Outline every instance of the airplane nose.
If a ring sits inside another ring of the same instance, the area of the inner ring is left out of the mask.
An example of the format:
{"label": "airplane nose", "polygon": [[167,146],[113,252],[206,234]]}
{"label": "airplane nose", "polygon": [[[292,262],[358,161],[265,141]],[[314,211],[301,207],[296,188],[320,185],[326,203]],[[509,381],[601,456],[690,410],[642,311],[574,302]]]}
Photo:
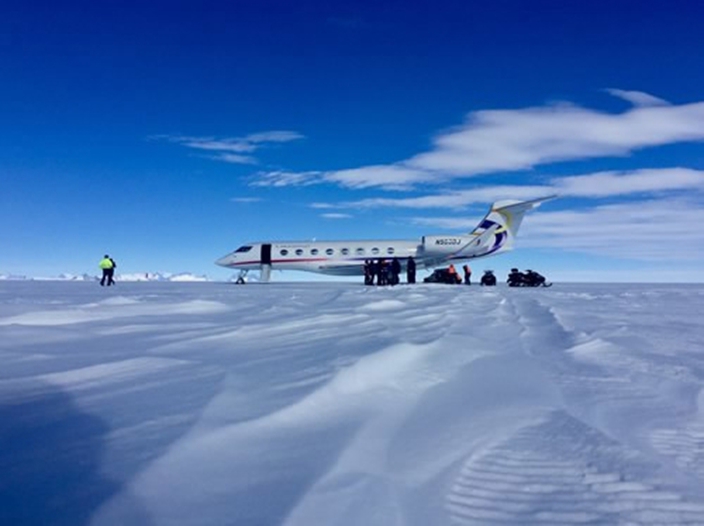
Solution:
{"label": "airplane nose", "polygon": [[224,267],[228,267],[231,263],[233,259],[231,255],[229,254],[220,258],[215,261],[215,264]]}

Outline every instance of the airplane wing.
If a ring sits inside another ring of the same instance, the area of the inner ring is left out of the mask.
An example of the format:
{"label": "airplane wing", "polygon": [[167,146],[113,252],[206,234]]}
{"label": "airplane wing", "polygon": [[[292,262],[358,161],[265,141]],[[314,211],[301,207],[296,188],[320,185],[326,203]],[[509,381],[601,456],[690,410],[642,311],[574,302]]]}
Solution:
{"label": "airplane wing", "polygon": [[332,275],[345,276],[355,276],[363,274],[363,262],[357,263],[325,263],[318,265],[319,271]]}

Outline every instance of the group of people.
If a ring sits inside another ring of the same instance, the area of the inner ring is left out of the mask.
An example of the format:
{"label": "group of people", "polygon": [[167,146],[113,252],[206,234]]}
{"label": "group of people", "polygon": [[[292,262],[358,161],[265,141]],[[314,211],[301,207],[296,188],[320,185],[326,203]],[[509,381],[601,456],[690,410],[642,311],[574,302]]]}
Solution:
{"label": "group of people", "polygon": [[[402,270],[402,266],[400,261],[397,257],[393,257],[390,261],[383,258],[377,260],[367,259],[364,263],[364,279],[365,285],[396,285],[400,283],[400,275]],[[407,283],[411,284],[416,282],[416,264],[413,257],[409,257],[406,263],[406,271]]]}
{"label": "group of people", "polygon": [[471,285],[471,268],[466,264],[462,266],[463,273],[463,277],[460,276],[454,265],[455,264],[450,264],[447,270],[449,278],[450,283],[462,284],[463,283],[466,285]]}
{"label": "group of people", "polygon": [[100,286],[110,286],[115,284],[114,277],[114,272],[117,265],[113,258],[106,254],[103,258],[99,263],[99,267],[102,271],[102,277],[100,281]]}
{"label": "group of people", "polygon": [[[369,259],[365,260],[364,265],[364,281],[365,285],[396,285],[400,283],[400,276],[402,269],[402,265],[398,257],[394,257],[389,260],[382,258],[377,260]],[[453,283],[471,285],[471,269],[467,264],[462,267],[464,278],[461,277],[452,263],[446,270],[449,283]],[[416,283],[416,263],[413,257],[409,256],[406,261],[406,280],[408,284],[412,284]]]}

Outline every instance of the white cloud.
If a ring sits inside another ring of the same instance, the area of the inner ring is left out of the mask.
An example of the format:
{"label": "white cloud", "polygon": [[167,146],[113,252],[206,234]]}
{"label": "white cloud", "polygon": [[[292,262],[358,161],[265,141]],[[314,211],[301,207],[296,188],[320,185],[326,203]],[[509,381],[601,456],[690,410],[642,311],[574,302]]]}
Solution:
{"label": "white cloud", "polygon": [[549,162],[627,154],[636,149],[683,141],[704,139],[704,102],[679,106],[638,107],[620,114],[609,114],[565,104],[553,106],[515,110],[482,111],[471,114],[465,125],[436,137],[433,151],[417,155],[404,163],[408,166],[429,171],[443,171],[458,177],[500,171],[529,169],[541,164]]}
{"label": "white cloud", "polygon": [[526,217],[524,246],[531,246],[585,252],[602,256],[610,256],[629,259],[673,261],[680,260],[700,261],[704,259],[704,233],[700,226],[704,220],[704,209],[698,204],[685,200],[664,199],[643,201],[601,206],[585,210],[551,212],[547,211]]}
{"label": "white cloud", "polygon": [[410,190],[415,184],[425,182],[429,174],[425,172],[392,165],[379,165],[355,169],[323,172],[319,171],[293,172],[287,171],[262,171],[255,175],[254,186],[302,186],[325,183],[334,183],[347,188],[353,188],[382,187],[389,190]]}
{"label": "white cloud", "polygon": [[249,156],[237,154],[229,153],[222,153],[214,156],[209,156],[209,158],[229,163],[238,164],[256,164],[257,162],[256,158]]}
{"label": "white cloud", "polygon": [[230,199],[230,201],[238,203],[246,204],[260,202],[262,201],[262,199],[257,197],[235,197]]}
{"label": "white cloud", "polygon": [[501,199],[530,199],[553,194],[568,197],[596,198],[621,196],[655,192],[704,191],[704,171],[676,167],[672,168],[598,172],[583,175],[554,178],[547,185],[511,185],[478,187],[473,189],[403,198],[371,198],[343,203],[336,205],[343,208],[394,208],[427,209],[438,208],[457,209],[466,207],[470,205],[495,201]]}
{"label": "white cloud", "polygon": [[337,183],[342,186],[350,188],[382,187],[395,190],[411,188],[414,184],[427,182],[432,175],[425,171],[415,169],[411,169],[400,165],[377,165],[354,169],[334,171],[324,173],[322,179],[327,182]]}
{"label": "white cloud", "polygon": [[555,192],[548,186],[492,186],[437,194],[406,198],[371,198],[343,203],[339,206],[347,208],[408,208],[412,209],[445,208],[456,209],[465,207],[474,204],[485,203],[501,199],[530,199],[548,195]]}
{"label": "white cloud", "polygon": [[256,143],[250,142],[243,138],[230,138],[218,139],[211,137],[191,137],[177,136],[175,137],[169,137],[168,141],[181,144],[187,147],[202,150],[228,152],[245,153],[255,151],[257,147]]}
{"label": "white cloud", "polygon": [[481,217],[477,216],[476,218],[458,217],[415,217],[410,219],[411,222],[416,225],[454,231],[464,231],[469,232],[475,227],[476,227]]}
{"label": "white cloud", "polygon": [[248,142],[253,143],[282,142],[289,142],[291,141],[305,138],[306,137],[298,132],[286,130],[276,130],[274,131],[269,131],[250,134],[242,139]]}
{"label": "white cloud", "polygon": [[638,91],[631,91],[616,89],[606,89],[605,91],[613,96],[620,98],[636,106],[648,106],[669,105],[669,102],[646,93]]}
{"label": "white cloud", "polygon": [[[626,259],[649,261],[688,261],[695,262],[704,260],[704,232],[700,226],[704,221],[704,209],[698,204],[685,199],[660,199],[599,206],[587,209],[555,211],[541,210],[526,216],[519,237],[520,248],[553,249]],[[411,219],[412,223],[428,227],[465,231],[472,230],[480,218],[444,217],[431,218],[417,217]]]}
{"label": "white cloud", "polygon": [[260,172],[253,177],[252,186],[271,187],[300,186],[306,186],[319,183],[321,172],[316,171],[302,172],[271,171],[269,172]]}
{"label": "white cloud", "polygon": [[320,215],[320,217],[328,219],[345,219],[353,217],[349,214],[341,213],[325,213]]}
{"label": "white cloud", "polygon": [[586,197],[596,197],[619,196],[630,194],[663,191],[692,190],[704,190],[704,171],[682,168],[669,168],[665,169],[644,169],[625,172],[618,172],[612,171],[553,179],[552,186],[556,192],[562,195]]}
{"label": "white cloud", "polygon": [[[332,183],[349,188],[379,187],[389,189],[406,189],[422,184],[444,184],[454,179],[507,171],[528,170],[545,163],[610,156],[623,156],[639,149],[687,141],[704,141],[704,102],[672,106],[646,93],[612,89],[608,92],[638,105],[624,112],[613,114],[580,107],[568,103],[509,110],[486,110],[470,113],[464,124],[437,134],[429,151],[386,165],[376,165],[333,171],[315,172],[314,181]],[[290,184],[299,184],[302,179],[310,184],[311,178],[297,179],[289,176]],[[278,185],[285,185],[284,181],[278,179]]]}
{"label": "white cloud", "polygon": [[227,138],[180,136],[161,135],[152,137],[153,139],[164,140],[182,145],[192,149],[219,152],[209,158],[231,163],[244,164],[253,164],[258,161],[253,157],[241,154],[253,152],[271,143],[283,143],[304,138],[303,134],[293,131],[276,130],[251,134],[243,137]]}

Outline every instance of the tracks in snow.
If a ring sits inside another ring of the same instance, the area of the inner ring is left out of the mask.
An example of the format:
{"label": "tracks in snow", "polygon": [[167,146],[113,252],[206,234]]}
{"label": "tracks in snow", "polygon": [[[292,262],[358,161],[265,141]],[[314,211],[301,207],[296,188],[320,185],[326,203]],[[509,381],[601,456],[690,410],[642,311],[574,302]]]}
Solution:
{"label": "tracks in snow", "polygon": [[700,524],[704,511],[704,504],[688,502],[679,493],[658,489],[656,480],[647,481],[648,466],[646,461],[608,437],[561,411],[551,413],[541,424],[526,427],[498,444],[470,457],[463,465],[446,498],[446,507],[453,523],[470,525],[505,524],[537,525],[602,524]]}
{"label": "tracks in snow", "polygon": [[[563,394],[566,407],[551,411],[541,424],[526,426],[467,458],[459,470],[446,496],[446,508],[453,523],[461,524],[572,524],[595,523],[670,524],[702,524],[704,502],[700,497],[682,492],[676,480],[694,476],[704,481],[704,418],[698,417],[688,424],[652,430],[642,422],[629,422],[627,417],[623,426],[613,422],[631,412],[656,416],[669,410],[674,402],[659,392],[660,378],[679,375],[679,371],[664,370],[633,352],[589,333],[575,333],[565,326],[551,307],[545,307],[536,297],[507,297],[500,310],[504,317],[513,318],[520,327],[520,344],[523,352],[539,361]],[[638,450],[639,446],[652,447],[665,458],[671,457],[682,475],[666,482],[654,473],[667,473],[668,465],[656,465]],[[700,396],[700,412],[704,415],[704,396]]]}

